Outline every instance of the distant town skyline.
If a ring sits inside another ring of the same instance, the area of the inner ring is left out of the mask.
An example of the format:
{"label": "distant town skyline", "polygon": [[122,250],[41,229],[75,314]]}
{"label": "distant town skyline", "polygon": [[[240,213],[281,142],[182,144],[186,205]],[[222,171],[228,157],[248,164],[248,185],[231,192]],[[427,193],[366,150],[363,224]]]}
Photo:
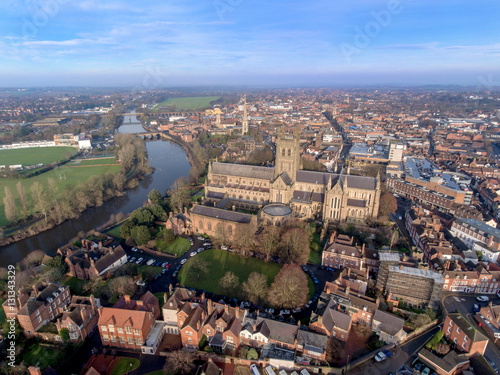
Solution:
{"label": "distant town skyline", "polygon": [[104,1],[39,0],[20,2],[9,0],[0,4],[0,86],[129,86],[150,88],[180,85],[309,85],[313,86],[398,84],[407,85],[440,84],[475,85],[486,88],[500,86],[500,31],[497,25],[500,3],[492,1],[473,2],[445,0],[439,2],[399,0],[379,1],[360,0],[355,2],[320,0],[310,4],[300,1],[275,1],[215,0],[204,2],[185,1],[167,2],[154,0],[144,3],[128,0]]}

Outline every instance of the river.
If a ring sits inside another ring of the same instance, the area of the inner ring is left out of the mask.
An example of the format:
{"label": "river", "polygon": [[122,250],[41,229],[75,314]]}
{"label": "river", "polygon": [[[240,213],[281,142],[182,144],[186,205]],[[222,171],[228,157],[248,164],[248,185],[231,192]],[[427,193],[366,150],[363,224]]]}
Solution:
{"label": "river", "polygon": [[[112,214],[122,213],[126,214],[143,205],[150,190],[155,189],[164,194],[174,181],[183,176],[188,176],[190,165],[185,152],[182,147],[173,142],[161,140],[145,142],[151,166],[155,168],[155,172],[140,182],[138,187],[128,190],[124,196],[111,199],[100,207],[96,207],[86,211],[77,219],[67,221],[58,226],[26,239],[0,248],[0,267],[5,267],[10,264],[14,264],[22,259],[33,250],[40,249],[52,256],[59,247],[67,243],[81,231],[87,231],[107,222]],[[141,125],[134,117],[131,121],[127,115],[118,131],[124,133],[133,133],[144,130]]]}

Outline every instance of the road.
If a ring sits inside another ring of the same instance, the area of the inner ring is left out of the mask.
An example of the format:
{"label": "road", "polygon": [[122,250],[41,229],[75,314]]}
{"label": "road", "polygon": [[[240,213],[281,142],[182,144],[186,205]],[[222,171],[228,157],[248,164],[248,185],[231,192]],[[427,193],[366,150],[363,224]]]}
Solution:
{"label": "road", "polygon": [[[458,311],[463,316],[478,330],[488,337],[484,331],[478,326],[474,319],[474,313],[472,309],[474,304],[478,304],[480,307],[487,305],[487,302],[479,302],[475,299],[480,294],[454,293],[443,293],[442,303],[446,312],[453,312]],[[495,363],[500,364],[500,349],[490,341],[484,354]],[[495,305],[500,304],[500,298],[489,295],[489,299]]]}
{"label": "road", "polygon": [[391,372],[396,373],[397,370],[403,365],[411,366],[415,355],[425,344],[441,327],[437,326],[432,329],[410,340],[401,346],[391,350],[395,354],[391,357],[383,362],[378,363],[372,360],[366,362],[352,370],[348,371],[348,374],[359,375],[370,375],[387,374]]}

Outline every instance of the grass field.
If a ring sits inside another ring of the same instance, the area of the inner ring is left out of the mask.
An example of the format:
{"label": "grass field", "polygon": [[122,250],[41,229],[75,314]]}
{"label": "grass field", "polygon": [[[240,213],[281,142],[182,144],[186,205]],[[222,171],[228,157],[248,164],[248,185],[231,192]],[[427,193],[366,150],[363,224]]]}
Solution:
{"label": "grass field", "polygon": [[35,148],[24,148],[18,149],[0,150],[0,165],[13,165],[20,164],[24,165],[49,164],[66,158],[70,155],[74,155],[77,151],[77,149],[73,147],[37,147]]}
{"label": "grass field", "polygon": [[322,259],[322,250],[320,242],[320,235],[314,232],[310,247],[310,253],[308,261],[310,263],[318,265],[321,265]]}
{"label": "grass field", "polygon": [[182,256],[190,247],[190,243],[187,239],[179,237],[172,243],[167,245],[162,240],[158,240],[157,243],[157,247],[159,251],[174,255],[178,257]]}
{"label": "grass field", "polygon": [[70,166],[91,166],[96,165],[119,164],[115,159],[114,157],[110,157],[112,158],[94,159],[76,160],[70,164],[72,165]]}
{"label": "grass field", "polygon": [[207,96],[205,97],[192,97],[174,98],[170,98],[165,101],[158,104],[153,107],[153,110],[156,111],[161,107],[174,107],[178,110],[197,110],[204,109],[210,106],[210,102],[217,100],[221,97],[217,96]]}
{"label": "grass field", "polygon": [[137,359],[134,358],[120,357],[116,365],[111,373],[111,375],[121,375],[126,374],[130,371],[132,371],[139,367],[140,363],[141,362]]}
{"label": "grass field", "polygon": [[29,347],[27,352],[23,357],[23,361],[30,366],[35,366],[40,367],[41,370],[45,369],[49,365],[54,368],[62,361],[64,355],[64,351],[58,350],[58,347],[50,345],[43,345],[40,343],[35,343]]}
{"label": "grass field", "polygon": [[115,173],[119,172],[121,167],[118,165],[103,165],[101,166],[73,167],[67,166],[61,167],[33,177],[25,179],[3,178],[0,179],[0,226],[4,226],[8,223],[5,217],[5,213],[3,199],[5,195],[4,187],[8,186],[11,190],[16,198],[18,205],[19,201],[16,189],[16,185],[19,181],[24,185],[26,193],[31,205],[30,189],[31,185],[36,181],[40,182],[47,189],[47,179],[52,178],[58,182],[59,186],[59,191],[61,191],[67,186],[75,186],[85,182],[89,177],[106,173]]}
{"label": "grass field", "polygon": [[[219,285],[219,281],[227,271],[232,271],[239,278],[240,284],[248,279],[250,273],[255,271],[263,274],[267,276],[268,285],[270,286],[278,272],[282,268],[282,264],[270,262],[265,262],[257,258],[248,258],[226,251],[212,249],[199,253],[196,257],[208,262],[208,273],[209,277],[205,277],[198,279],[189,273],[194,258],[190,258],[181,269],[179,275],[180,284],[189,287],[193,287],[199,290],[203,290],[224,296],[224,294]],[[243,296],[235,296],[240,299]]]}
{"label": "grass field", "polygon": [[123,223],[119,225],[117,225],[113,227],[109,231],[105,232],[105,234],[110,235],[117,238],[121,238],[120,229],[123,224]]}

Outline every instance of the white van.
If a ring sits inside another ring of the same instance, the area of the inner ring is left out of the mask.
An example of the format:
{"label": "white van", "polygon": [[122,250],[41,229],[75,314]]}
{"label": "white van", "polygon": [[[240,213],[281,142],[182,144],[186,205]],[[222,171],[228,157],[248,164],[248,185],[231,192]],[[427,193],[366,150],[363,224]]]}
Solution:
{"label": "white van", "polygon": [[276,375],[276,374],[273,369],[273,367],[269,365],[269,367],[268,365],[265,369],[265,373],[268,375]]}
{"label": "white van", "polygon": [[155,263],[155,260],[154,259],[150,259],[147,263],[148,266],[150,266]]}

